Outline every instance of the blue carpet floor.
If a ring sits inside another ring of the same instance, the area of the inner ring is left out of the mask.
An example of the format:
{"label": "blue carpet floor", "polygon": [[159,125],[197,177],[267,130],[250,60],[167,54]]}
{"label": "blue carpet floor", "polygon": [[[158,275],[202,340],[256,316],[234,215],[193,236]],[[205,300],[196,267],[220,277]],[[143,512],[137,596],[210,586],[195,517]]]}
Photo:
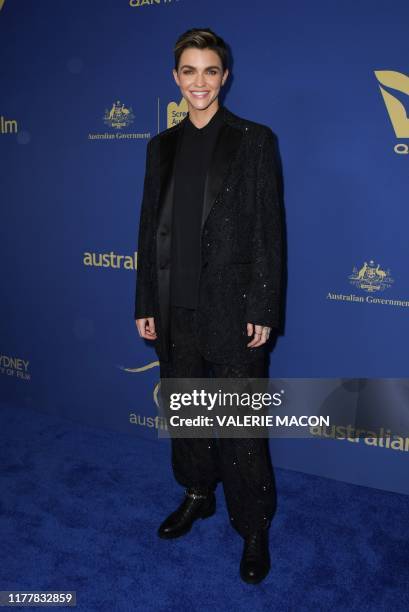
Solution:
{"label": "blue carpet floor", "polygon": [[324,611],[409,610],[409,497],[329,480],[286,470],[275,469],[279,498],[278,509],[270,531],[272,570],[264,582],[257,586],[242,584],[238,571],[243,542],[229,524],[221,484],[217,491],[218,510],[215,516],[196,523],[188,535],[178,540],[162,541],[156,535],[157,526],[182,499],[183,489],[174,483],[170,468],[168,440],[153,441],[102,430],[96,430],[42,413],[1,405],[1,473],[0,519],[1,539],[0,590],[77,590],[77,610],[84,611],[244,611]]}

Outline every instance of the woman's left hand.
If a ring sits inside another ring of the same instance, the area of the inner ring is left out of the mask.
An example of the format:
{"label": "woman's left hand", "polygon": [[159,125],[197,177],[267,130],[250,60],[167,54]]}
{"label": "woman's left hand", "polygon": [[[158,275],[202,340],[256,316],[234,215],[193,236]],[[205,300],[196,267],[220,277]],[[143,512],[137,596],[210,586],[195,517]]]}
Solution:
{"label": "woman's left hand", "polygon": [[252,336],[254,332],[254,337],[248,345],[247,343],[247,347],[252,348],[260,346],[264,344],[268,339],[270,335],[271,328],[267,326],[255,325],[251,323],[247,323],[247,335]]}

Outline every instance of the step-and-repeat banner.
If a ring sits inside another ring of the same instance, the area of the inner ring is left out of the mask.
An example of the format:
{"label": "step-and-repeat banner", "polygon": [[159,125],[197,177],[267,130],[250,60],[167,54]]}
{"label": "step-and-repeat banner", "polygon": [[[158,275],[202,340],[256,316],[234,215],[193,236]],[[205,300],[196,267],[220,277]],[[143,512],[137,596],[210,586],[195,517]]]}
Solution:
{"label": "step-and-repeat banner", "polygon": [[[280,379],[323,379],[332,379],[323,405],[336,398],[338,407],[382,402],[385,413],[398,402],[402,411],[408,406],[407,357],[409,299],[408,248],[409,106],[409,4],[404,0],[330,2],[326,0],[250,3],[243,0],[108,0],[76,2],[0,0],[1,94],[0,100],[1,248],[0,400],[9,404],[47,412],[102,427],[156,440],[162,445],[157,407],[159,370],[155,350],[138,335],[133,317],[137,253],[137,235],[148,139],[183,118],[187,109],[172,76],[174,43],[181,33],[192,27],[210,27],[228,41],[234,59],[222,102],[235,114],[268,125],[278,136],[283,168],[287,265],[284,331],[270,357],[269,376]],[[407,474],[409,438],[389,430],[336,436],[332,428],[315,426],[309,439],[270,439],[274,464],[359,484],[409,493]]]}

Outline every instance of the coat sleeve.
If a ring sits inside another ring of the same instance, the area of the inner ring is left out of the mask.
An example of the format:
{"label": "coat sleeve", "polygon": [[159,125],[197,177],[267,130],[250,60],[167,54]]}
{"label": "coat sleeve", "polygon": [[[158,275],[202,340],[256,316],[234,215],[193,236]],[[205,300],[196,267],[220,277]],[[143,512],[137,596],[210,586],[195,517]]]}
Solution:
{"label": "coat sleeve", "polygon": [[256,196],[253,227],[252,258],[253,263],[251,280],[247,303],[247,322],[274,328],[278,328],[279,322],[280,297],[282,268],[282,224],[281,211],[278,192],[278,182],[276,157],[275,138],[271,129],[267,126],[258,146],[260,150],[256,175]]}
{"label": "coat sleeve", "polygon": [[143,192],[143,196],[139,224],[139,229],[137,255],[137,267],[135,297],[134,315],[134,319],[153,317],[153,298],[152,275],[152,251],[154,244],[154,208],[153,191],[152,160],[152,141],[149,140],[146,150],[145,173]]}

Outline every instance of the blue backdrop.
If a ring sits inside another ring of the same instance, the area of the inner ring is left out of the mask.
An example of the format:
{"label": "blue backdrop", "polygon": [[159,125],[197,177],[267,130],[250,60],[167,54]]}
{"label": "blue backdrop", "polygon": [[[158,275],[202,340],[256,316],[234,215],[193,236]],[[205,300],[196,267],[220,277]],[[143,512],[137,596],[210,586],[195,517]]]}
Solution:
{"label": "blue backdrop", "polygon": [[[0,106],[2,297],[0,360],[1,400],[10,404],[46,411],[98,426],[156,439],[154,397],[160,373],[154,350],[139,338],[133,319],[137,234],[147,139],[183,117],[186,110],[172,75],[173,46],[179,34],[191,27],[211,27],[225,39],[233,50],[233,63],[224,104],[238,115],[269,125],[278,136],[284,171],[288,273],[284,332],[271,356],[270,377],[407,378],[406,350],[409,300],[407,210],[409,123],[407,116],[409,85],[408,3],[404,0],[370,2],[324,0],[251,3],[239,0],[169,1],[103,0],[83,3],[19,0],[0,0],[1,88]],[[409,451],[314,437],[310,440],[271,440],[274,465],[409,494],[406,465]]]}

